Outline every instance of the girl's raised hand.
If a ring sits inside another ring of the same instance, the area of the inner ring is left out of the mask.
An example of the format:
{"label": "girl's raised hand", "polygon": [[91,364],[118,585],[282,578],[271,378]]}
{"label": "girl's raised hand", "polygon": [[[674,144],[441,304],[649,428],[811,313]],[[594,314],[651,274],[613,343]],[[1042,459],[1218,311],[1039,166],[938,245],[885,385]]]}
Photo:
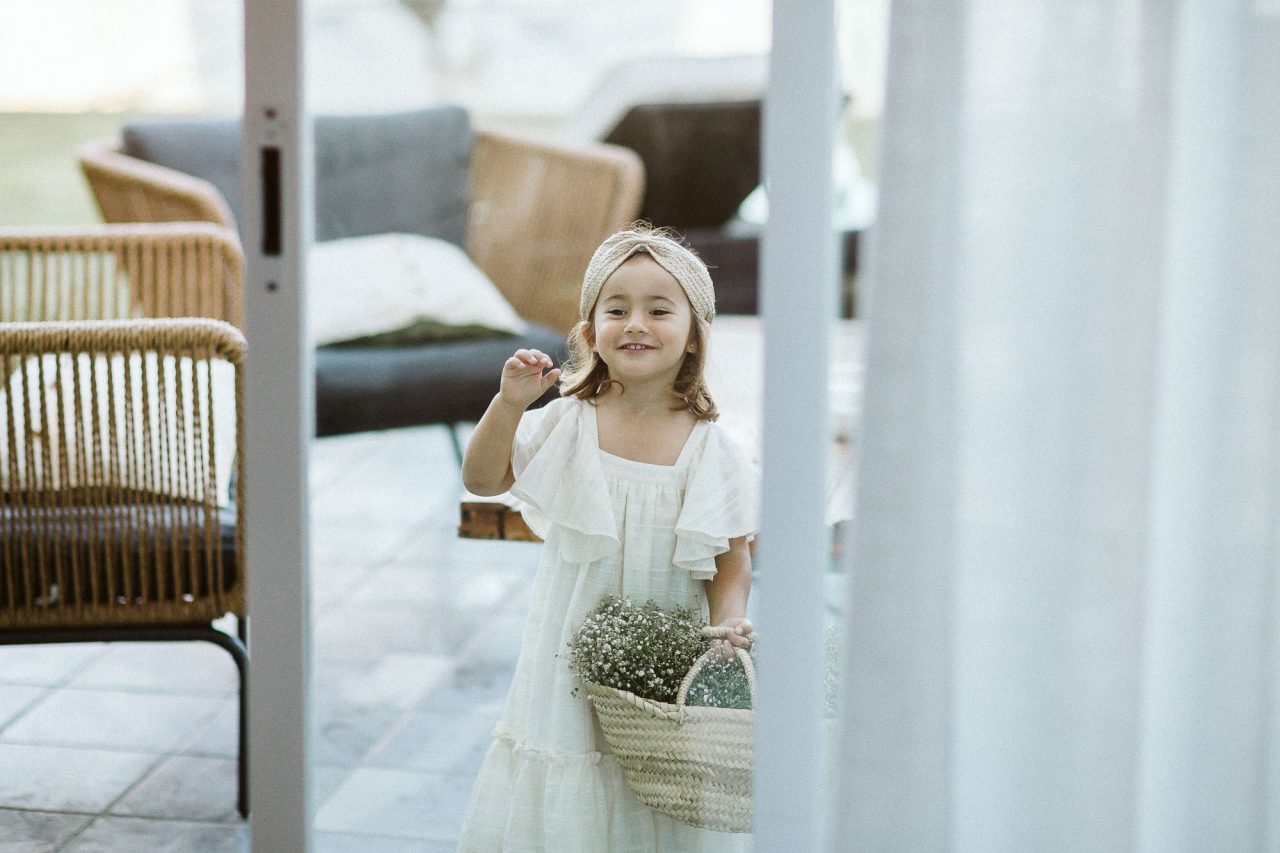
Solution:
{"label": "girl's raised hand", "polygon": [[555,368],[550,357],[536,349],[520,349],[504,363],[501,378],[500,395],[504,401],[521,409],[525,409],[542,395],[557,379],[561,372],[559,368]]}

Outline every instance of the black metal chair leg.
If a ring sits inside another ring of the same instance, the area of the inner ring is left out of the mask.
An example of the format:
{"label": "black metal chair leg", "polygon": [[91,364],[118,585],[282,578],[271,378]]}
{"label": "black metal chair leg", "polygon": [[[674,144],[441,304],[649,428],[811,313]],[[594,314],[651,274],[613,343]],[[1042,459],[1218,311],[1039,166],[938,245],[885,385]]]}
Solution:
{"label": "black metal chair leg", "polygon": [[222,632],[211,629],[212,634],[219,635],[205,638],[226,649],[232,656],[236,663],[240,679],[239,702],[238,762],[237,772],[238,782],[237,809],[242,818],[248,819],[249,813],[249,781],[248,776],[249,754],[248,729],[248,696],[249,692],[248,671],[248,655],[244,644],[246,620],[242,615],[238,620],[237,639]]}
{"label": "black metal chair leg", "polygon": [[[248,654],[242,638],[232,636],[209,625],[194,625],[185,627],[134,627],[114,628],[108,627],[81,629],[77,628],[0,631],[0,645],[107,642],[200,641],[212,642],[228,651],[236,662],[240,683],[238,773],[237,811],[247,820],[249,814],[248,745]],[[238,633],[244,632],[245,620],[240,619]]]}

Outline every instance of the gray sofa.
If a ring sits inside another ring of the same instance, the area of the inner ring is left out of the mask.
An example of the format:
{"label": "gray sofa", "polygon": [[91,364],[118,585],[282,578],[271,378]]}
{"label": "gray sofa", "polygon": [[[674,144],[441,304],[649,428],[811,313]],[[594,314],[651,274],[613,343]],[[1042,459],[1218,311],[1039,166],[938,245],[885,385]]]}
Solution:
{"label": "gray sofa", "polygon": [[[322,346],[316,353],[317,434],[321,436],[425,424],[455,424],[477,420],[497,390],[500,365],[517,347],[536,347],[561,360],[582,273],[597,242],[636,216],[643,191],[643,172],[636,154],[612,145],[555,145],[472,128],[465,109],[449,106],[378,116],[320,116],[315,119],[315,240],[322,241],[389,232],[415,233],[446,240],[463,248],[531,325],[525,334],[458,340],[427,340],[387,346]],[[134,122],[124,126],[121,146],[92,146],[81,151],[81,164],[105,219],[110,222],[202,219],[234,226],[240,206],[239,121],[235,119],[166,119]]]}

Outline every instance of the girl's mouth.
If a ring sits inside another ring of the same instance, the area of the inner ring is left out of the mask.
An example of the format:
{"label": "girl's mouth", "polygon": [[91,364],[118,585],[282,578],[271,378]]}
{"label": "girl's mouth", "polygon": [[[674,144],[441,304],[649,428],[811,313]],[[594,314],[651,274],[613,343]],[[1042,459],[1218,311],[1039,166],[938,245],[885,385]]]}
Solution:
{"label": "girl's mouth", "polygon": [[619,348],[625,351],[642,351],[654,349],[652,346],[641,344],[625,344]]}

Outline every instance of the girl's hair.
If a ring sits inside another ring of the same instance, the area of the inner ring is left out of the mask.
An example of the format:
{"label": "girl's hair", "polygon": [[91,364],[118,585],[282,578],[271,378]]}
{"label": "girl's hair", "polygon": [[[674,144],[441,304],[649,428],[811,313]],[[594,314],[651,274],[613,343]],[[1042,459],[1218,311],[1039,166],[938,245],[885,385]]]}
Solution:
{"label": "girl's hair", "polygon": [[[562,396],[571,396],[590,401],[601,395],[614,383],[624,390],[623,383],[609,376],[608,367],[595,351],[588,336],[593,334],[592,321],[588,319],[575,324],[568,336],[569,359],[563,364],[560,382]],[[699,420],[715,420],[720,414],[708,391],[704,375],[710,335],[710,324],[691,310],[691,326],[689,343],[694,350],[685,354],[672,388],[678,401],[672,408],[676,411],[687,410]]]}

